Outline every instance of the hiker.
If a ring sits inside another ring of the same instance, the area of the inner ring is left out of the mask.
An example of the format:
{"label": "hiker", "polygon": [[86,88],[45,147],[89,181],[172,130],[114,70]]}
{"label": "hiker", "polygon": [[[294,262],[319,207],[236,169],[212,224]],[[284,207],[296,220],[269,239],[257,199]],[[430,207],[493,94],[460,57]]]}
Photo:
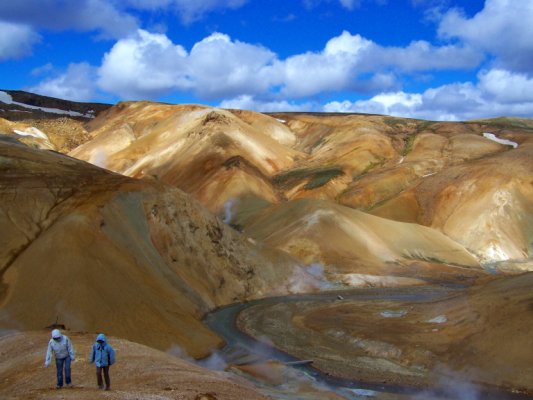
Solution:
{"label": "hiker", "polygon": [[90,358],[90,363],[95,363],[96,369],[97,384],[100,389],[104,389],[102,378],[102,371],[105,379],[105,390],[110,390],[110,380],[109,369],[115,362],[115,351],[107,342],[104,333],[99,333],[92,348],[92,352]]}
{"label": "hiker", "polygon": [[63,373],[65,378],[66,387],[72,387],[71,376],[71,364],[75,359],[75,353],[74,348],[70,340],[66,335],[62,335],[59,329],[54,329],[51,334],[51,338],[48,344],[45,360],[45,367],[49,366],[51,361],[52,353],[53,352],[55,356],[56,367],[57,371],[57,382],[56,389],[61,389],[63,386]]}

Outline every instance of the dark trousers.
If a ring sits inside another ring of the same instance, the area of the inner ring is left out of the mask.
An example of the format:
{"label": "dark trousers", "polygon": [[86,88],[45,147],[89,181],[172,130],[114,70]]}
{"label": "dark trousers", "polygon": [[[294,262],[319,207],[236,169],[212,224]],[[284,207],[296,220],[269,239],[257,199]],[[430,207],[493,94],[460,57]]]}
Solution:
{"label": "dark trousers", "polygon": [[71,384],[71,359],[68,355],[68,357],[61,359],[55,359],[56,364],[57,376],[57,386],[62,388],[63,384],[63,374],[64,372],[65,380],[67,385]]}
{"label": "dark trousers", "polygon": [[96,371],[97,383],[99,387],[99,388],[103,388],[102,371],[104,376],[106,386],[105,387],[106,389],[110,389],[110,384],[111,384],[110,380],[109,371],[110,366],[105,366],[101,367],[96,367]]}

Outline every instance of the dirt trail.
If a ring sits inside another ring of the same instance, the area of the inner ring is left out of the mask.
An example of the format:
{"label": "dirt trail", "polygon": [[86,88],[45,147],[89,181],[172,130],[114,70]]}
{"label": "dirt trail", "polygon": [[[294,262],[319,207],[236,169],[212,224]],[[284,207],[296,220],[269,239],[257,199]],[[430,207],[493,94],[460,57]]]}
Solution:
{"label": "dirt trail", "polygon": [[70,399],[91,400],[96,398],[109,399],[133,399],[228,400],[232,399],[265,400],[266,398],[258,393],[244,381],[225,373],[210,371],[170,355],[139,344],[116,338],[110,337],[109,342],[117,351],[117,362],[111,369],[112,391],[101,391],[96,387],[95,366],[88,363],[89,352],[96,335],[66,332],[75,346],[76,358],[72,365],[73,388],[55,389],[55,367],[54,363],[48,368],[44,368],[44,357],[49,337],[49,331],[40,331],[11,334],[0,337],[0,399]]}

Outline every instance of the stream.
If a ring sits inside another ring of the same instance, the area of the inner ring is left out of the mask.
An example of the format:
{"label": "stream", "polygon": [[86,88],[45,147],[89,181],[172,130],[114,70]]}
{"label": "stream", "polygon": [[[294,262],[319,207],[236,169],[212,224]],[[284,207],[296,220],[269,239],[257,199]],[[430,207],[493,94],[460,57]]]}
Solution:
{"label": "stream", "polygon": [[[459,294],[462,288],[439,286],[408,288],[381,288],[338,290],[313,294],[304,294],[265,298],[241,303],[237,303],[219,308],[206,315],[203,322],[212,330],[224,338],[227,344],[218,354],[228,364],[246,364],[269,360],[276,360],[282,363],[297,363],[301,360],[273,346],[258,340],[241,331],[237,328],[236,321],[240,312],[256,305],[275,305],[281,303],[304,301],[310,301],[320,303],[344,300],[354,300],[363,302],[374,301],[424,302],[438,300]],[[473,396],[456,396],[450,397],[450,393],[443,393],[436,389],[428,391],[407,386],[391,385],[378,385],[335,377],[322,372],[308,364],[292,366],[301,374],[319,387],[325,387],[346,399],[365,399],[377,397],[381,394],[397,395],[401,399],[415,399],[419,400],[427,398],[442,400],[446,399],[463,400],[497,400],[532,399],[524,394],[497,391],[477,388]],[[286,395],[278,398],[291,399],[302,399],[302,397]]]}

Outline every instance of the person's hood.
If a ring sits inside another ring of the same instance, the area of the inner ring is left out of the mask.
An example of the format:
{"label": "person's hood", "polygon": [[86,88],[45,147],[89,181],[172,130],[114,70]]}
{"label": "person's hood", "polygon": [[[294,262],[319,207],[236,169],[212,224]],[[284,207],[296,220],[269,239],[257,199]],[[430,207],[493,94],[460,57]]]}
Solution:
{"label": "person's hood", "polygon": [[106,338],[104,334],[102,333],[101,333],[97,335],[96,341],[101,341],[106,342]]}
{"label": "person's hood", "polygon": [[52,329],[51,336],[53,338],[61,338],[61,333],[59,329],[54,329],[53,331]]}

